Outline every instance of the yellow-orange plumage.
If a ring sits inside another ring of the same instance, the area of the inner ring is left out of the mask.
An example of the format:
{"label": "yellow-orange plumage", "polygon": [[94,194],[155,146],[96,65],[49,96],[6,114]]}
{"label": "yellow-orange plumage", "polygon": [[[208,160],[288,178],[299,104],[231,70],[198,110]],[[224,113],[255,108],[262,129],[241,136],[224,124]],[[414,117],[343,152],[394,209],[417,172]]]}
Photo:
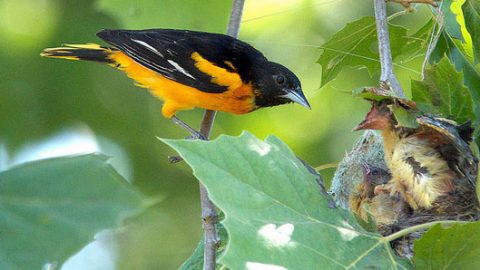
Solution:
{"label": "yellow-orange plumage", "polygon": [[[422,208],[429,209],[439,196],[446,195],[454,189],[453,181],[455,177],[455,173],[450,169],[447,163],[433,147],[431,142],[427,139],[423,139],[419,136],[409,136],[398,141],[393,150],[393,154],[390,159],[386,159],[387,165],[391,168],[392,178],[392,193],[399,192],[403,196],[413,209]],[[409,160],[414,160],[418,164],[418,168],[425,168],[425,173],[409,164]]]}
{"label": "yellow-orange plumage", "polygon": [[199,91],[198,89],[173,81],[139,64],[123,53],[119,51],[113,51],[110,56],[113,61],[118,64],[118,68],[123,71],[140,86],[147,88],[157,97],[165,101],[162,110],[162,114],[167,118],[171,118],[177,111],[182,110],[191,109],[197,107],[214,110],[219,110],[237,114],[244,114],[256,109],[254,102],[254,98],[251,84],[243,84],[238,74],[229,72],[225,69],[218,67],[201,57],[198,53],[191,56],[197,63],[198,68],[202,71],[210,75],[214,78],[212,81],[220,85],[228,86],[228,90],[223,93],[211,93]]}

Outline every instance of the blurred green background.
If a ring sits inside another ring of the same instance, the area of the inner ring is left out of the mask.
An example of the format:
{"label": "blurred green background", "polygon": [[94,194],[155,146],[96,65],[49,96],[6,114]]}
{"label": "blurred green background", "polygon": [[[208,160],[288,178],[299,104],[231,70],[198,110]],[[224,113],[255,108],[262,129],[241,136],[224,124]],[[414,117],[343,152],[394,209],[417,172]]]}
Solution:
{"label": "blurred green background", "polygon": [[[94,34],[102,28],[176,28],[225,33],[232,2],[225,0],[198,1],[189,0],[0,0],[0,149],[0,171],[29,160],[64,154],[99,151],[111,156],[111,162],[120,173],[143,192],[153,197],[160,198],[160,202],[119,230],[99,233],[93,242],[66,263],[62,269],[175,269],[191,254],[201,236],[201,224],[197,182],[186,164],[170,165],[166,156],[176,154],[156,138],[183,138],[188,134],[160,115],[162,102],[152,97],[145,89],[134,86],[130,79],[114,69],[99,64],[40,58],[39,54],[43,48],[57,46],[63,43],[102,43]],[[377,84],[377,75],[371,77],[365,69],[345,69],[337,79],[320,89],[321,68],[316,62],[321,52],[321,44],[348,22],[374,13],[370,1],[346,0],[247,0],[239,38],[250,43],[272,60],[283,64],[292,69],[301,79],[304,91],[312,106],[311,112],[298,105],[288,105],[260,110],[244,116],[236,116],[218,113],[212,138],[220,134],[237,135],[246,129],[261,138],[274,134],[289,144],[293,151],[313,166],[339,161],[359,134],[350,132],[368,109],[368,103],[351,97],[349,93],[356,86]],[[421,7],[416,13],[396,19],[394,23],[401,24],[414,31],[423,25],[429,13],[428,7]],[[197,109],[178,114],[182,119],[194,126],[199,126],[204,111]],[[408,92],[410,78],[419,79],[419,74],[405,69],[399,69],[400,80]],[[417,71],[422,58],[406,64]],[[389,12],[402,10],[401,6],[391,5]],[[331,178],[333,170],[324,172],[327,179]]]}

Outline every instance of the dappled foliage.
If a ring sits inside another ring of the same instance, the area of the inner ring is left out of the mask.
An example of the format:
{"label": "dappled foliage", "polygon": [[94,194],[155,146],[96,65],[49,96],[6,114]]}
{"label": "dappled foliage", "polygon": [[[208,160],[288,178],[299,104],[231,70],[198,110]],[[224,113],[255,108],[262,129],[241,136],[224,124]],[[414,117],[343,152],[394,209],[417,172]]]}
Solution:
{"label": "dappled foliage", "polygon": [[[300,77],[313,108],[313,112],[305,112],[299,107],[289,106],[260,111],[244,116],[219,115],[214,134],[238,134],[242,130],[250,130],[239,136],[222,136],[211,142],[164,139],[157,138],[182,138],[185,134],[160,116],[161,103],[114,71],[92,64],[50,61],[37,57],[41,49],[65,42],[75,43],[98,42],[93,33],[103,28],[180,28],[223,33],[226,27],[230,6],[229,1],[154,1],[148,0],[134,1],[25,1],[0,1],[0,33],[6,42],[0,44],[0,101],[0,210],[0,224],[1,256],[10,259],[0,262],[0,269],[36,269],[45,265],[85,270],[96,249],[109,250],[111,258],[97,259],[97,265],[113,264],[119,269],[168,269],[178,267],[194,249],[201,231],[196,191],[197,187],[189,169],[207,188],[214,202],[224,214],[220,226],[221,243],[219,266],[237,269],[274,266],[280,269],[309,269],[319,265],[332,269],[355,268],[378,268],[401,269],[424,268],[475,269],[478,251],[476,237],[480,225],[475,223],[433,228],[415,243],[415,256],[412,261],[397,256],[390,246],[390,240],[361,225],[349,211],[331,205],[331,199],[318,184],[318,178],[297,157],[314,165],[340,160],[358,134],[349,132],[367,110],[368,103],[351,95],[352,90],[377,85],[380,66],[376,44],[375,19],[371,15],[371,3],[352,0],[330,6],[322,2],[298,1],[296,5],[281,3],[280,17],[269,17],[260,12],[263,2],[268,14],[276,14],[275,4],[259,1],[247,6],[240,37],[265,53],[267,57],[292,68]],[[475,0],[456,1],[444,0],[441,9],[444,15],[445,28],[435,24],[436,11],[424,6],[416,13],[407,13],[399,6],[393,4],[389,20],[392,50],[396,71],[408,95],[422,112],[451,118],[461,122],[471,119],[478,135],[480,119],[480,31],[479,2]],[[14,167],[26,159],[21,154],[62,132],[86,135],[96,146],[95,150],[111,156],[89,155],[50,159]],[[199,246],[181,269],[202,269],[202,246]],[[175,150],[186,160],[186,164],[170,165],[167,158]],[[200,110],[181,114],[188,123],[200,122]],[[428,46],[435,46],[424,71],[422,65]],[[331,172],[322,172],[328,186]],[[407,125],[410,118],[397,116]],[[264,140],[258,139],[269,134],[277,134]],[[469,252],[457,252],[461,247]]]}

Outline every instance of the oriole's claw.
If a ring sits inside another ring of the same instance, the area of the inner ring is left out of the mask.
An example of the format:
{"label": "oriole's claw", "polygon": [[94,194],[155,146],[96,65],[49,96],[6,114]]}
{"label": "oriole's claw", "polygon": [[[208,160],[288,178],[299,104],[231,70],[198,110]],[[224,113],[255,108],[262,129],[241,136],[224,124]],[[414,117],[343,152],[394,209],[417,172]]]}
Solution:
{"label": "oriole's claw", "polygon": [[172,165],[173,164],[183,161],[183,158],[179,156],[168,156],[169,161]]}
{"label": "oriole's claw", "polygon": [[207,140],[207,138],[202,134],[191,127],[183,121],[174,115],[174,116],[171,117],[171,120],[176,124],[188,131],[191,135],[185,139],[194,139]]}
{"label": "oriole's claw", "polygon": [[207,140],[205,136],[202,134],[198,132],[194,133],[193,133],[189,136],[184,139],[191,140]]}
{"label": "oriole's claw", "polygon": [[[207,140],[205,136],[204,135],[200,133],[195,131],[196,132],[192,133],[193,134],[185,138],[187,140]],[[172,165],[173,164],[180,162],[184,160],[182,157],[178,156],[168,156],[169,161]]]}

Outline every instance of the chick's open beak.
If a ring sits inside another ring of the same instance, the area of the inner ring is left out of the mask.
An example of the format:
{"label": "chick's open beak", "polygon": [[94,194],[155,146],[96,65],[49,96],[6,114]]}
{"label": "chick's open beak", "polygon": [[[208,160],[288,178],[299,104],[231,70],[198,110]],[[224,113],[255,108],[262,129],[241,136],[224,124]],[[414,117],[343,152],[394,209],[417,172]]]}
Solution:
{"label": "chick's open beak", "polygon": [[387,112],[383,111],[380,109],[374,104],[372,104],[372,108],[371,109],[367,114],[364,120],[356,127],[352,130],[355,131],[369,129],[371,129],[382,130],[386,128],[390,125],[390,121],[392,117],[391,112],[388,110]]}
{"label": "chick's open beak", "polygon": [[282,95],[281,96],[281,97],[286,98],[305,107],[309,109],[311,109],[311,107],[305,96],[302,91],[301,88],[297,88],[293,90],[291,89],[285,90],[286,94]]}

